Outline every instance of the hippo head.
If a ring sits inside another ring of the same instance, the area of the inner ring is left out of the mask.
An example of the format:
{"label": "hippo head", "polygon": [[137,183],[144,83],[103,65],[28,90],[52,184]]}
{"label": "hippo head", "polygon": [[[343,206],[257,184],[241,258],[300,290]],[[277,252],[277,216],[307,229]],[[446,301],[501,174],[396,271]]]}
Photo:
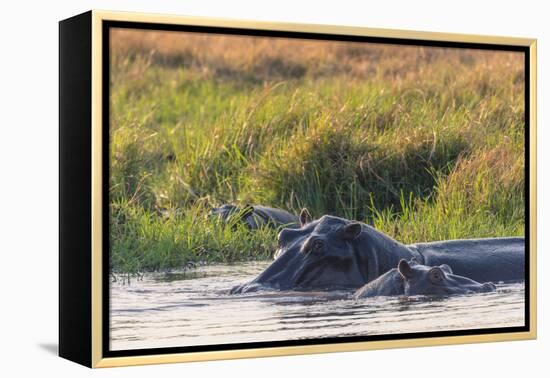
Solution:
{"label": "hippo head", "polygon": [[240,293],[257,290],[263,288],[282,290],[341,290],[358,288],[367,281],[367,263],[362,260],[356,244],[361,234],[363,224],[336,217],[326,215],[316,221],[310,221],[309,213],[303,210],[300,216],[301,227],[299,229],[285,228],[278,234],[278,248],[275,261],[254,280],[247,284],[233,288],[232,293]]}
{"label": "hippo head", "polygon": [[225,204],[223,205],[212,209],[210,216],[219,218],[221,221],[229,223],[235,223],[242,220],[245,220],[253,213],[254,209],[252,206],[248,205],[244,207],[240,207],[235,205],[229,204]]}
{"label": "hippo head", "polygon": [[414,259],[408,262],[404,259],[400,260],[397,268],[404,281],[404,295],[441,295],[462,294],[488,292],[495,291],[496,287],[492,282],[480,283],[466,277],[454,274],[449,266],[445,264],[431,267],[417,263]]}

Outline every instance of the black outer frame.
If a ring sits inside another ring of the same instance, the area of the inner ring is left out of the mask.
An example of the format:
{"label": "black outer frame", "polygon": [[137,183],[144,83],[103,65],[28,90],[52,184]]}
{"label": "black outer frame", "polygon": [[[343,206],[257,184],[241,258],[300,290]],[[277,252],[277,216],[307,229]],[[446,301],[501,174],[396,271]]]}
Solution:
{"label": "black outer frame", "polygon": [[92,368],[92,349],[91,262],[91,211],[92,207],[91,190],[91,151],[92,39],[92,11],[59,22],[59,356]]}
{"label": "black outer frame", "polygon": [[[61,356],[91,368],[92,311],[91,304],[91,114],[91,47],[92,43],[91,30],[92,13],[88,12],[60,22],[60,224],[59,351]],[[530,251],[529,241],[530,201],[529,149],[530,61],[529,47],[492,44],[432,41],[379,37],[352,36],[215,27],[128,22],[124,21],[102,21],[103,47],[102,78],[103,136],[102,176],[103,182],[103,227],[102,232],[103,272],[109,272],[109,199],[107,186],[109,175],[109,27],[158,30],[313,39],[446,47],[452,47],[523,52],[525,57],[525,233],[526,251]],[[109,351],[109,274],[102,274],[102,317],[104,326],[102,332],[102,357],[119,357],[209,351],[329,344],[382,340],[412,339],[449,336],[480,335],[530,331],[530,291],[529,252],[526,257],[525,302],[525,326],[455,331],[424,332],[403,334],[244,343],[115,351]]]}

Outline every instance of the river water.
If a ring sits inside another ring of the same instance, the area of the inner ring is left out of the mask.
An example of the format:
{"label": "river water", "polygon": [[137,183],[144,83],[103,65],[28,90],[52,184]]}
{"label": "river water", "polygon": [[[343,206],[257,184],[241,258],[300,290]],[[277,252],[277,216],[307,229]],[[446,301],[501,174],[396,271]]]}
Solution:
{"label": "river water", "polygon": [[355,300],[342,298],[340,293],[312,293],[296,292],[283,294],[271,292],[231,295],[226,291],[235,285],[251,280],[269,264],[268,261],[235,265],[222,265],[206,266],[182,273],[161,273],[147,274],[140,280],[131,280],[130,284],[119,281],[111,283],[110,336],[110,350],[117,350],[251,342],[314,338],[471,329],[520,326],[524,326],[524,284],[497,284],[497,292],[454,296],[436,299],[425,297],[381,297]]}

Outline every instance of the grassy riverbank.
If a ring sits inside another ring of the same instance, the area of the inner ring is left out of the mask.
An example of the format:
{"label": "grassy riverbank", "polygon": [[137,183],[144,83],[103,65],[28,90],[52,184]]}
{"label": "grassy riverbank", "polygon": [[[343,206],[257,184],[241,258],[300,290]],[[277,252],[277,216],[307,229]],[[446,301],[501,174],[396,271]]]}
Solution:
{"label": "grassy riverbank", "polygon": [[524,133],[523,73],[521,56],[512,53],[314,42],[275,41],[246,38],[192,36],[182,37],[176,34],[122,31],[113,33],[111,119],[111,268],[117,272],[132,272],[180,267],[199,261],[226,262],[269,257],[276,248],[275,230],[249,231],[243,227],[234,230],[205,217],[211,205],[226,203],[252,203],[280,207],[296,213],[304,206],[316,217],[326,213],[364,221],[404,242],[494,236],[523,235],[524,222]]}

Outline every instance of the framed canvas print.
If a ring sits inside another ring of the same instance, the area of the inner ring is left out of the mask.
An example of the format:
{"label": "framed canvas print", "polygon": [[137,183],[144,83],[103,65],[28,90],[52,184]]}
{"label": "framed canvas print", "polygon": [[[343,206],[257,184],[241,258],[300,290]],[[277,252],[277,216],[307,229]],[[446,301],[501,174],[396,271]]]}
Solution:
{"label": "framed canvas print", "polygon": [[92,11],[60,22],[60,271],[59,355],[89,367],[98,367],[479,342],[536,338],[536,131],[536,41],[532,39],[447,34],[319,25],[305,25]]}

